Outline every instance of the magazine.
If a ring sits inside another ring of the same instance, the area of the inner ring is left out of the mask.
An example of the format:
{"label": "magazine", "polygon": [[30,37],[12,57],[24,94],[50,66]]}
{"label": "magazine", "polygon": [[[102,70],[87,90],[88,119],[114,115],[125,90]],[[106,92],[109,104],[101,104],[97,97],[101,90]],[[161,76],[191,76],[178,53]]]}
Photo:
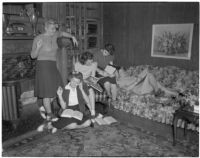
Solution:
{"label": "magazine", "polygon": [[96,82],[100,81],[98,80],[104,77],[98,78],[91,76],[89,77],[85,80],[89,87],[90,86],[94,88],[94,89],[100,92],[103,92],[103,90],[101,86]]}
{"label": "magazine", "polygon": [[66,109],[62,112],[61,117],[65,117],[72,118],[72,117],[78,119],[78,120],[82,120],[83,116],[83,115],[84,114],[79,111],[74,110],[70,109]]}
{"label": "magazine", "polygon": [[95,118],[95,121],[100,125],[109,125],[113,123],[117,122],[117,120],[111,116],[106,116],[108,117],[99,118]]}

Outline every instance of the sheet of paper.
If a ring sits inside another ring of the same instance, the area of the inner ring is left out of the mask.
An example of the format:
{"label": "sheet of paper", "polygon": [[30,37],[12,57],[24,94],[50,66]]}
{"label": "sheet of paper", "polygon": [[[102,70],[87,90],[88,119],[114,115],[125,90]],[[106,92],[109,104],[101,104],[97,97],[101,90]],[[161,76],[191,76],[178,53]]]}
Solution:
{"label": "sheet of paper", "polygon": [[106,123],[107,121],[107,124],[109,124],[117,122],[117,120],[111,116],[106,116],[108,117],[104,117],[103,119]]}
{"label": "sheet of paper", "polygon": [[107,65],[105,69],[105,71],[111,75],[116,71],[116,68],[112,67],[114,66]]}

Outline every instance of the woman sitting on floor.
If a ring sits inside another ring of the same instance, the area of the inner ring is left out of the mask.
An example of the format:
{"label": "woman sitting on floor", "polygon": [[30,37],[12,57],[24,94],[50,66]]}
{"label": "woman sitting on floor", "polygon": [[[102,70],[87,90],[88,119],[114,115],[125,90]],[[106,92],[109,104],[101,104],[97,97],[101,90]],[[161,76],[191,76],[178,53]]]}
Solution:
{"label": "woman sitting on floor", "polygon": [[[57,93],[61,107],[61,111],[59,112],[60,118],[57,120],[59,121],[47,123],[46,126],[48,129],[52,129],[52,133],[54,133],[58,130],[56,129],[70,129],[83,128],[87,127],[91,125],[91,120],[85,114],[85,104],[89,106],[87,107],[90,107],[90,104],[88,95],[88,89],[84,88],[82,83],[83,79],[83,77],[81,73],[79,72],[74,72],[70,74],[69,77],[70,82],[64,87],[64,89],[60,87],[58,88]],[[66,109],[72,109],[72,110],[80,112],[83,116],[82,119],[76,119],[72,114],[72,117],[65,117],[62,115],[65,110]],[[45,124],[38,129],[38,131],[43,131],[44,127],[45,129]]]}

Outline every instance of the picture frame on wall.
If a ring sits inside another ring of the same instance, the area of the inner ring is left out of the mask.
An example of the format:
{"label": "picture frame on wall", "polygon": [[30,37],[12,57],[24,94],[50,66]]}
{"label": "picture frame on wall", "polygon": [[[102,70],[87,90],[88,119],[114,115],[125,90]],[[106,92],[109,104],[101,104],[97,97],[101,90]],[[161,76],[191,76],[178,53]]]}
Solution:
{"label": "picture frame on wall", "polygon": [[183,59],[190,60],[191,58],[192,37],[193,35],[193,24],[191,23],[187,23],[185,24],[154,24],[152,27],[152,37],[151,56],[153,57],[170,58],[179,59]]}

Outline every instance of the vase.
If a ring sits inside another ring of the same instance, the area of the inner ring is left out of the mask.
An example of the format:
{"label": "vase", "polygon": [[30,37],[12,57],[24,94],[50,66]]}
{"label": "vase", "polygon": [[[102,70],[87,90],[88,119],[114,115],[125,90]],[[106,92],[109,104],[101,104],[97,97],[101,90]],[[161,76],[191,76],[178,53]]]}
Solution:
{"label": "vase", "polygon": [[33,10],[32,14],[29,15],[29,19],[32,27],[33,32],[33,36],[36,36],[37,35],[36,30],[38,19],[38,13],[34,8],[34,12]]}

